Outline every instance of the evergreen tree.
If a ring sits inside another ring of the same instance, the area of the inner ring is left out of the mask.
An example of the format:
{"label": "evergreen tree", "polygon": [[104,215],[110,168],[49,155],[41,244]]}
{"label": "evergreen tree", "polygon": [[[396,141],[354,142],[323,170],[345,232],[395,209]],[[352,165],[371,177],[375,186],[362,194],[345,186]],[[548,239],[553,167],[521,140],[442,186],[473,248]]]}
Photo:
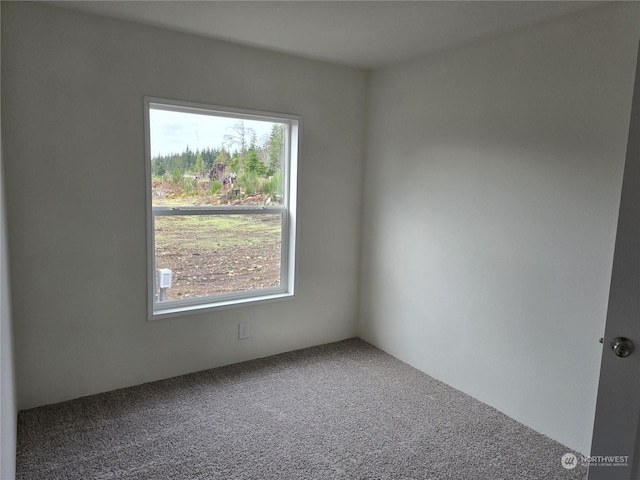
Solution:
{"label": "evergreen tree", "polygon": [[203,158],[202,154],[199,151],[196,156],[196,161],[194,169],[195,169],[195,174],[199,176],[202,176],[204,167]]}
{"label": "evergreen tree", "polygon": [[266,174],[270,177],[281,170],[282,160],[284,156],[284,145],[285,129],[283,124],[273,124],[267,143],[268,159],[268,166]]}
{"label": "evergreen tree", "polygon": [[222,149],[215,158],[215,162],[213,163],[221,163],[227,165],[229,165],[231,161],[231,157],[227,151],[228,150]]}
{"label": "evergreen tree", "polygon": [[265,165],[259,160],[257,151],[256,151],[255,147],[251,147],[248,151],[246,157],[246,170],[250,173],[255,174],[259,176],[264,176],[267,170]]}

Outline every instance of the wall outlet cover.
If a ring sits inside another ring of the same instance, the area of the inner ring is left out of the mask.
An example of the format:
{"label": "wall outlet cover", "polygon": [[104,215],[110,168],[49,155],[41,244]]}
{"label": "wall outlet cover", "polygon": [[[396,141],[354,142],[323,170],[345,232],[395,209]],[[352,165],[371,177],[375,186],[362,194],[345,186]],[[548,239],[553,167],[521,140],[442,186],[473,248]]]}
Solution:
{"label": "wall outlet cover", "polygon": [[238,339],[241,340],[249,338],[249,326],[248,322],[244,322],[239,324],[238,325]]}

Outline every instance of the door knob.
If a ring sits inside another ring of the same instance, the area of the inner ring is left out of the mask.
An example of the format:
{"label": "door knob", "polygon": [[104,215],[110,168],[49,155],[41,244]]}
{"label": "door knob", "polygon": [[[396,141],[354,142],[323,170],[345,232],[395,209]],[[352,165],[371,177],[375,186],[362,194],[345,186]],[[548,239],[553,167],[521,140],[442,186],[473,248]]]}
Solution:
{"label": "door knob", "polygon": [[634,351],[634,346],[633,342],[629,339],[624,337],[617,337],[612,339],[610,344],[613,351],[617,356],[624,358],[630,356]]}

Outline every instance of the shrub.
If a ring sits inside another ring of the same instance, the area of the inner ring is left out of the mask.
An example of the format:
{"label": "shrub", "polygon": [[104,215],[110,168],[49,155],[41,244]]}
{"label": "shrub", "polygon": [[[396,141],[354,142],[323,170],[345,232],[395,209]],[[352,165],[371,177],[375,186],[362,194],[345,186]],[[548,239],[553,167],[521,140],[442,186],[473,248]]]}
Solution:
{"label": "shrub", "polygon": [[179,185],[180,182],[183,178],[183,174],[182,170],[176,168],[172,170],[171,176],[173,181],[175,185]]}
{"label": "shrub", "polygon": [[182,186],[183,192],[188,194],[193,192],[195,188],[195,183],[193,179],[191,178],[183,178],[182,181]]}
{"label": "shrub", "polygon": [[248,194],[254,194],[259,190],[260,186],[260,180],[258,176],[251,174],[247,173],[239,176],[237,180],[237,184],[239,188],[243,191]]}
{"label": "shrub", "polygon": [[262,190],[265,194],[272,195],[278,194],[282,195],[282,173],[277,173],[267,180],[262,184]]}
{"label": "shrub", "polygon": [[214,194],[219,193],[222,187],[222,182],[219,180],[213,180],[212,182],[211,180],[209,187],[209,193]]}

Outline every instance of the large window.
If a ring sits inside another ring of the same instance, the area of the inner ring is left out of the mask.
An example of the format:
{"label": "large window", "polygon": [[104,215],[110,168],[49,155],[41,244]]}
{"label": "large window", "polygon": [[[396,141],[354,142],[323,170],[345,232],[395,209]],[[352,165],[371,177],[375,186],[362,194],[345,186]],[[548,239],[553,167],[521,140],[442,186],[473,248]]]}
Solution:
{"label": "large window", "polygon": [[299,118],[294,116],[219,107],[154,98],[145,98],[145,112],[147,151],[147,175],[149,264],[149,319],[260,301],[267,301],[293,295],[295,260],[295,206],[297,150]]}

